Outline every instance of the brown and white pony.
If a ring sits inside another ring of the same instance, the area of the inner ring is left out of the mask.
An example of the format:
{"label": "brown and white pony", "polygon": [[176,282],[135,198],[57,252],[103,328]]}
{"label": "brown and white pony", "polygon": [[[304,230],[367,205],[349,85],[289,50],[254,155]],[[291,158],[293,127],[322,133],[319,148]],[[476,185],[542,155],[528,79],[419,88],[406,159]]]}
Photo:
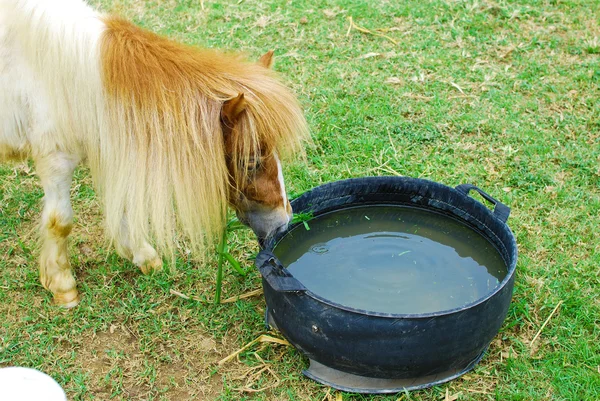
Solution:
{"label": "brown and white pony", "polygon": [[130,259],[146,273],[163,266],[159,253],[173,253],[175,232],[182,232],[197,255],[201,257],[217,233],[222,230],[228,203],[234,208],[240,219],[252,228],[259,238],[268,236],[287,224],[292,213],[286,196],[279,156],[299,150],[307,132],[306,122],[295,98],[270,69],[273,53],[267,53],[256,63],[247,62],[238,56],[182,45],[141,29],[122,19],[97,13],[81,0],[0,0],[0,159],[33,159],[45,193],[41,227],[40,277],[42,284],[54,294],[55,302],[66,307],[74,306],[80,301],[67,253],[67,238],[71,230],[73,214],[69,197],[73,170],[83,160],[89,166],[96,190],[103,206],[107,234],[119,253]]}

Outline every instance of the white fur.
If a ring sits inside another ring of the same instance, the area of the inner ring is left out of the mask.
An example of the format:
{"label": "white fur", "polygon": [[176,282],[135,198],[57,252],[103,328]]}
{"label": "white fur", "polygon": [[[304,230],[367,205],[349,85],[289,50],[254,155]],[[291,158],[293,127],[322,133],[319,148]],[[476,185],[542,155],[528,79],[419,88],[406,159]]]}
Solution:
{"label": "white fur", "polygon": [[35,158],[60,151],[85,158],[86,143],[98,136],[97,122],[103,120],[100,98],[102,94],[98,44],[104,26],[96,13],[80,0],[0,0],[0,102],[0,156],[11,151]]}
{"label": "white fur", "polygon": [[[286,191],[285,186],[281,163],[279,158],[277,154],[274,155],[277,164],[278,172],[278,179],[280,186],[281,194],[283,201],[283,210],[287,210],[287,208],[288,200]],[[288,216],[288,222],[291,218],[291,216]]]}

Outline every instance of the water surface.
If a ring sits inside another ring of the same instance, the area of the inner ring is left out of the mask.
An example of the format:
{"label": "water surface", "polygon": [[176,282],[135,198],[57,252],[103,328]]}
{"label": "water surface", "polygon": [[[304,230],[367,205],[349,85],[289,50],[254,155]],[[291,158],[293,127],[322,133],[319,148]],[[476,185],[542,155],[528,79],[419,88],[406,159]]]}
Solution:
{"label": "water surface", "polygon": [[307,222],[308,229],[302,223],[283,237],[274,249],[274,253],[296,278],[315,294],[345,306],[376,312],[406,314],[438,312],[463,306],[484,297],[496,288],[507,274],[506,264],[498,252],[488,240],[465,224],[445,215],[420,209],[398,206],[369,206],[348,208],[324,214]]}

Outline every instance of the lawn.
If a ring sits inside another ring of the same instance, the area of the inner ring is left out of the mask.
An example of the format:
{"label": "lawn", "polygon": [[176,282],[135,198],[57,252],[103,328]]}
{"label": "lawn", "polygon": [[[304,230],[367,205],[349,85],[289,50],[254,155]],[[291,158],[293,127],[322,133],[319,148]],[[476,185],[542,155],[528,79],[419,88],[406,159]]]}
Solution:
{"label": "lawn", "polygon": [[[105,245],[102,235],[101,213],[87,170],[78,169],[72,193],[76,219],[69,252],[83,299],[77,308],[65,311],[51,305],[51,295],[38,283],[36,225],[43,195],[31,163],[0,165],[0,366],[17,365],[37,367],[58,379],[72,400],[416,400],[600,400],[600,110],[600,0],[441,1],[293,0],[170,0],[166,1],[92,0],[93,6],[121,14],[149,29],[190,44],[245,51],[252,59],[273,48],[277,55],[275,67],[301,99],[314,139],[305,159],[288,162],[284,167],[288,192],[292,197],[320,184],[339,179],[371,175],[402,175],[429,179],[452,186],[473,182],[512,208],[509,224],[516,236],[520,251],[513,302],[505,323],[482,362],[464,377],[429,390],[390,396],[359,396],[334,392],[301,376],[308,361],[291,347],[272,343],[256,344],[220,367],[216,363],[264,333],[264,300],[259,296],[214,306],[216,258],[200,264],[181,253],[173,270],[147,277]],[[259,274],[253,270],[245,279],[227,270],[223,285],[224,299],[260,288]],[[235,257],[248,267],[258,246],[248,231],[236,231],[229,244]],[[535,342],[531,342],[550,316]]]}

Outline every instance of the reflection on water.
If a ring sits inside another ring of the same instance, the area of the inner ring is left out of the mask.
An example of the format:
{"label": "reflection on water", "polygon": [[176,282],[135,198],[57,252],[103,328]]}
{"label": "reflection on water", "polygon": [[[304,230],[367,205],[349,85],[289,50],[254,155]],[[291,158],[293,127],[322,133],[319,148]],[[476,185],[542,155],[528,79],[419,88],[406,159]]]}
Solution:
{"label": "reflection on water", "polygon": [[384,313],[424,313],[448,310],[476,301],[493,291],[507,274],[506,264],[491,243],[471,228],[447,216],[423,210],[397,206],[371,206],[344,209],[323,215],[308,222],[310,230],[300,223],[276,245],[274,253],[287,268],[312,292],[332,301],[350,307]]}

